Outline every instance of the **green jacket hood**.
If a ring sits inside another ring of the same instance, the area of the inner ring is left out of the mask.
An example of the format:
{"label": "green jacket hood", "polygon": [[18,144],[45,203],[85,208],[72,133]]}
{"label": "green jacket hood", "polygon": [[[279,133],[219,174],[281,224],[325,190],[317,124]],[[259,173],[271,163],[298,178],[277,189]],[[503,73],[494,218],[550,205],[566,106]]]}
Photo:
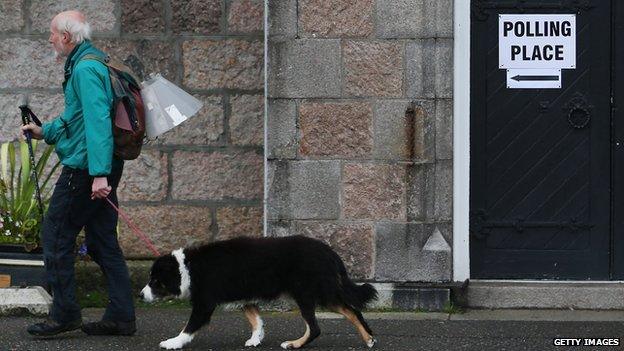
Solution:
{"label": "green jacket hood", "polygon": [[84,40],[81,44],[77,45],[70,53],[65,61],[64,70],[65,83],[72,74],[75,67],[80,60],[85,56],[90,54],[99,56],[103,58],[107,56],[101,51],[92,45],[91,40]]}

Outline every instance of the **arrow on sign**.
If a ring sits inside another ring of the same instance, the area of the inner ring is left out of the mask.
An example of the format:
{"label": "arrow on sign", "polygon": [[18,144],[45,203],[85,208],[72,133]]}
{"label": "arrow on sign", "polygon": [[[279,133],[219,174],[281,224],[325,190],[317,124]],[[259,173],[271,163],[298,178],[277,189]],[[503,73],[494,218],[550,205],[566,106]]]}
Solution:
{"label": "arrow on sign", "polygon": [[506,79],[507,87],[511,89],[556,89],[561,88],[562,77],[561,76],[561,69],[507,69]]}
{"label": "arrow on sign", "polygon": [[553,75],[543,76],[545,75],[525,75],[527,76],[521,75],[517,75],[511,78],[512,79],[518,81],[557,81],[559,80],[559,76]]}

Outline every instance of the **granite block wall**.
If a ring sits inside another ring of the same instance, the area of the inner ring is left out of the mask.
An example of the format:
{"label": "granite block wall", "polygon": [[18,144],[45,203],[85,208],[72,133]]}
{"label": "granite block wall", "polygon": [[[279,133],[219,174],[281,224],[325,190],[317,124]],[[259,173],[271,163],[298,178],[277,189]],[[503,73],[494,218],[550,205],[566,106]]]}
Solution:
{"label": "granite block wall", "polygon": [[320,238],[336,248],[350,270],[357,278],[378,281],[445,281],[451,278],[452,206],[452,51],[453,44],[452,0],[268,0],[268,135],[267,234],[277,236],[301,234]]}

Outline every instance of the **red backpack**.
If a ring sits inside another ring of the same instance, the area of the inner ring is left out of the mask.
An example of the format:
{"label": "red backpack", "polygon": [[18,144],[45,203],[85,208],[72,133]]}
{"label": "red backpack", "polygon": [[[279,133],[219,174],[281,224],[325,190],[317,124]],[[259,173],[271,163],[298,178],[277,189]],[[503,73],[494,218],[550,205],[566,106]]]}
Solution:
{"label": "red backpack", "polygon": [[136,77],[128,67],[121,62],[108,57],[104,58],[93,54],[89,54],[84,56],[81,60],[95,60],[102,63],[108,68],[113,94],[113,103],[111,112],[112,126],[112,131],[114,142],[114,147],[113,152],[115,156],[124,160],[132,160],[137,158],[140,154],[145,136],[145,111],[143,102],[140,91],[140,86]]}

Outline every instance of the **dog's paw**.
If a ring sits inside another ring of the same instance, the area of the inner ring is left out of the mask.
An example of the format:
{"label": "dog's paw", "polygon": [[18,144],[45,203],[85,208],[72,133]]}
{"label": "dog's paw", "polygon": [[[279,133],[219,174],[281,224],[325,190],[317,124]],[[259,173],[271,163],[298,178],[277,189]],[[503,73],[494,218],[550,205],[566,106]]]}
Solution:
{"label": "dog's paw", "polygon": [[170,350],[174,349],[178,349],[182,348],[183,345],[182,345],[174,339],[176,338],[172,338],[165,341],[160,342],[159,346],[162,348]]}
{"label": "dog's paw", "polygon": [[262,341],[256,338],[249,338],[245,343],[245,347],[256,347],[260,345],[261,342]]}
{"label": "dog's paw", "polygon": [[163,341],[158,345],[162,348],[170,350],[175,349],[180,349],[187,344],[193,339],[191,338],[190,338],[188,334],[181,334],[177,336],[178,337],[168,339],[168,340]]}
{"label": "dog's paw", "polygon": [[293,349],[295,348],[292,342],[286,341],[287,342],[283,342],[280,346],[284,349],[289,350],[289,349]]}
{"label": "dog's paw", "polygon": [[176,349],[180,349],[185,345],[179,341],[176,336],[176,338],[172,338],[165,341],[163,341],[158,345],[162,348],[170,350]]}
{"label": "dog's paw", "polygon": [[252,333],[252,336],[246,341],[245,346],[248,347],[255,347],[261,344],[262,341],[264,337],[264,329],[261,327]]}
{"label": "dog's paw", "polygon": [[370,348],[374,347],[374,346],[377,342],[378,341],[374,338],[372,336],[366,343],[366,345]]}
{"label": "dog's paw", "polygon": [[290,350],[293,349],[298,349],[302,347],[303,346],[301,342],[297,341],[285,341],[287,342],[283,342],[280,346],[284,349]]}

